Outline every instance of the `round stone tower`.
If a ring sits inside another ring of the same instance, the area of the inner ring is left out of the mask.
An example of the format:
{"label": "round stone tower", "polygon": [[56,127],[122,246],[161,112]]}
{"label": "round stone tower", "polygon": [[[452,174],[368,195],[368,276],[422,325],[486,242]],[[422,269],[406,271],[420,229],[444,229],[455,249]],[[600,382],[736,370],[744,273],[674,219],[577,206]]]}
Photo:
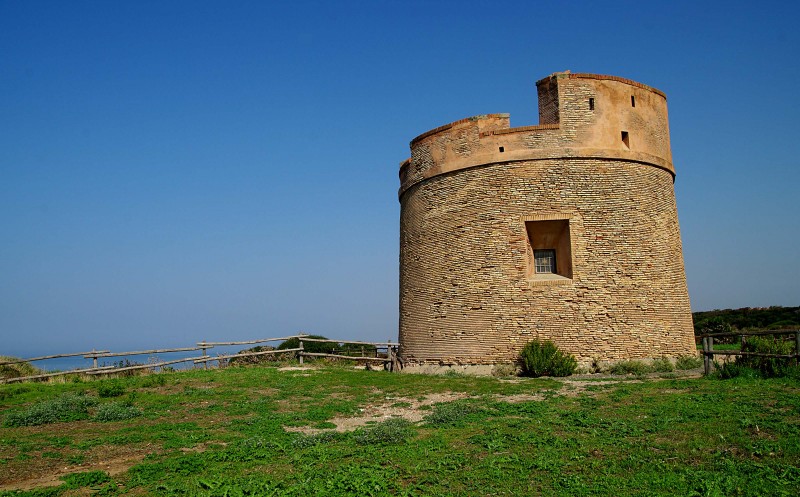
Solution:
{"label": "round stone tower", "polygon": [[540,125],[510,128],[508,114],[489,114],[463,119],[431,130],[411,140],[411,158],[401,163],[400,304],[400,354],[407,366],[427,364],[473,365],[515,362],[522,347],[532,339],[550,339],[584,363],[680,356],[696,353],[673,185],[675,173],[672,165],[665,94],[656,89],[618,77],[564,72],[537,81]]}

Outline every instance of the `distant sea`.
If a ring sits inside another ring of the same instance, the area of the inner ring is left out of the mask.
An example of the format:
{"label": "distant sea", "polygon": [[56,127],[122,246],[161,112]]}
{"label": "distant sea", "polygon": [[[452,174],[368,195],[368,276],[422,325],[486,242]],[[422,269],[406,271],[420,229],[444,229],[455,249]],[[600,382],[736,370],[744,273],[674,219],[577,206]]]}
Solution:
{"label": "distant sea", "polygon": [[[98,366],[110,366],[117,365],[121,362],[129,361],[130,365],[154,363],[175,360],[190,357],[200,357],[202,353],[200,350],[179,352],[112,357],[98,358]],[[46,372],[52,372],[91,368],[93,364],[92,359],[85,359],[81,356],[34,361],[30,364]],[[244,345],[235,346],[215,347],[207,351],[210,356],[234,354],[252,346]],[[192,361],[168,365],[176,369],[190,369],[196,366]],[[48,355],[52,353],[45,352],[38,355]],[[203,364],[199,362],[197,366],[202,368]],[[215,361],[208,364],[216,365]]]}

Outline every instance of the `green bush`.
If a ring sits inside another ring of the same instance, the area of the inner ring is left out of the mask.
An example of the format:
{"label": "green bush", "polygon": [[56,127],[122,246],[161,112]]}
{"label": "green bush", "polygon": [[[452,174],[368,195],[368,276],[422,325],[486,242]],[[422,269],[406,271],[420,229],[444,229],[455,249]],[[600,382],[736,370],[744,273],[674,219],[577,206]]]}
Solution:
{"label": "green bush", "polygon": [[698,356],[682,356],[677,358],[675,365],[675,369],[680,370],[687,370],[699,368],[703,365],[703,360]]}
{"label": "green bush", "polygon": [[374,345],[362,344],[352,344],[344,343],[340,346],[335,348],[335,353],[343,355],[356,356],[361,356],[362,352],[367,357],[375,357],[377,350]]}
{"label": "green bush", "polygon": [[106,381],[104,380],[99,382],[97,386],[98,396],[102,398],[118,397],[125,393],[125,388],[120,382],[116,381]]}
{"label": "green bush", "polygon": [[[741,356],[736,359],[736,365],[746,367],[758,371],[761,376],[766,378],[777,377],[781,377],[794,374],[797,366],[793,364],[794,359],[786,358],[763,357],[753,356]],[[794,340],[785,340],[781,337],[755,336],[746,337],[745,343],[742,344],[741,352],[749,352],[786,355],[794,354],[795,350]]]}
{"label": "green bush", "polygon": [[111,402],[109,403],[101,404],[98,408],[93,418],[95,421],[106,422],[125,420],[140,416],[142,414],[141,410],[129,404],[118,402]]}
{"label": "green bush", "polygon": [[72,421],[85,419],[89,418],[89,408],[97,404],[97,399],[89,396],[67,393],[58,397],[35,404],[24,410],[8,414],[4,424],[9,427],[34,426],[63,421]]}
{"label": "green bush", "polygon": [[[337,347],[337,343],[327,342],[314,342],[304,341],[303,343],[305,352],[318,353],[332,353]],[[283,342],[278,346],[278,350],[294,349],[299,347],[300,340],[296,337],[293,337]],[[309,335],[304,338],[327,339],[326,337],[318,335]]]}
{"label": "green bush", "polygon": [[740,377],[750,379],[756,379],[761,377],[759,371],[734,361],[732,362],[727,362],[722,364],[715,362],[714,365],[715,367],[714,376],[720,379],[730,379]]}
{"label": "green bush", "polygon": [[[275,362],[286,359],[286,357],[280,357],[289,355],[290,353],[284,354],[269,354],[253,356],[236,357],[229,359],[229,364],[238,366],[249,365],[256,365],[271,362]],[[276,350],[274,346],[256,346],[251,348],[245,349],[238,352],[240,354],[259,352]],[[287,346],[286,348],[291,348]]]}
{"label": "green bush", "polygon": [[568,376],[574,373],[577,367],[577,361],[573,355],[564,353],[551,341],[540,342],[535,340],[526,344],[521,353],[521,362],[523,375],[532,377],[549,376],[559,377]]}

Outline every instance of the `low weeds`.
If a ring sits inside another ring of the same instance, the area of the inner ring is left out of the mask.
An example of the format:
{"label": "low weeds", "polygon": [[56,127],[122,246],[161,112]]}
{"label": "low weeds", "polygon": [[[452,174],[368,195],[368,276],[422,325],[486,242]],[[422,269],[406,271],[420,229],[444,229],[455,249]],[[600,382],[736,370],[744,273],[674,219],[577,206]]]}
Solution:
{"label": "low weeds", "polygon": [[720,364],[719,362],[715,362],[713,376],[724,380],[736,378],[757,379],[761,377],[761,375],[759,371],[734,361]]}
{"label": "low weeds", "polygon": [[125,387],[119,381],[115,380],[101,380],[97,385],[98,396],[102,398],[119,397],[125,393]]}
{"label": "low weeds", "polygon": [[618,375],[630,375],[643,376],[653,371],[650,367],[642,361],[632,360],[618,362],[610,366],[607,371],[611,374]]}
{"label": "low weeds", "polygon": [[141,410],[129,404],[121,402],[111,402],[102,404],[98,407],[94,416],[93,415],[93,420],[103,422],[108,422],[125,420],[134,418],[140,416],[143,412]]}
{"label": "low weeds", "polygon": [[676,370],[682,370],[695,369],[702,365],[702,360],[696,357],[684,356],[678,358],[674,364],[669,359],[664,357],[655,359],[648,363],[636,360],[628,360],[615,363],[608,367],[605,372],[616,375],[633,375],[641,377],[651,373],[670,373]]}
{"label": "low weeds", "polygon": [[[20,426],[3,427],[0,439],[0,481],[12,483],[50,475],[55,468],[80,463],[86,472],[64,477],[63,486],[0,495],[188,495],[199,496],[278,495],[338,496],[355,495],[571,495],[614,497],[624,495],[795,495],[800,485],[800,382],[794,378],[765,379],[740,375],[736,381],[726,382],[692,378],[664,378],[634,382],[611,382],[558,396],[563,384],[554,380],[532,379],[509,382],[493,378],[404,375],[330,367],[318,368],[311,374],[256,367],[206,371],[177,372],[167,378],[168,388],[150,388],[143,377],[118,379],[127,396],[98,399],[96,383],[33,385],[31,390],[0,398],[0,411],[20,414],[57,399],[80,397],[96,403],[86,408],[83,421],[31,429]],[[392,418],[349,432],[324,431],[312,436],[288,431],[288,426],[321,427],[337,416],[357,415],[401,399],[450,398],[457,393],[470,398],[431,405],[421,423]],[[148,456],[121,474],[108,475],[102,461],[125,453],[140,454]],[[133,401],[142,415],[121,423],[97,424],[93,418],[105,409],[124,411]],[[11,385],[0,385],[0,393],[14,391]]]}
{"label": "low weeds", "polygon": [[[798,374],[798,367],[793,359],[784,358],[749,356],[741,356],[736,359],[736,364],[756,370],[763,378],[771,378],[789,376]],[[791,341],[782,339],[782,337],[756,336],[751,336],[746,339],[741,348],[742,352],[750,352],[781,355],[792,355],[795,351],[795,344]]]}
{"label": "low weeds", "polygon": [[369,428],[362,428],[353,432],[353,438],[356,443],[360,445],[380,445],[404,443],[417,434],[411,422],[401,418],[391,418]]}
{"label": "low weeds", "polygon": [[75,421],[89,418],[89,409],[97,404],[98,400],[93,397],[71,393],[65,393],[55,398],[37,403],[22,411],[12,412],[7,415],[4,423],[6,427],[36,426],[58,422]]}
{"label": "low weeds", "polygon": [[315,446],[322,444],[326,444],[340,441],[344,438],[343,434],[333,431],[326,431],[318,433],[298,436],[300,437],[293,439],[292,446],[294,447],[302,449]]}
{"label": "low weeds", "polygon": [[100,471],[87,471],[89,472],[74,473],[66,475],[61,478],[65,483],[68,489],[78,489],[84,487],[94,487],[111,481],[110,477],[106,472]]}
{"label": "low weeds", "polygon": [[[795,363],[796,359],[775,357],[749,356],[739,356],[733,361],[723,363],[715,362],[714,376],[720,379],[745,378],[750,379],[761,378],[765,379],[786,377],[800,379],[800,367]],[[779,337],[761,336],[749,336],[741,345],[742,352],[752,352],[765,354],[790,355],[795,354],[795,347],[793,341],[783,339]]]}
{"label": "low weeds", "polygon": [[649,364],[649,368],[652,372],[663,373],[674,372],[675,368],[671,361],[666,358],[659,358],[654,360]]}
{"label": "low weeds", "polygon": [[682,356],[677,358],[675,365],[675,370],[688,370],[700,368],[703,364],[703,361],[701,357],[694,355],[696,356]]}
{"label": "low weeds", "polygon": [[435,404],[432,409],[432,412],[424,417],[425,422],[430,425],[441,426],[456,426],[461,425],[470,420],[483,413],[485,410],[474,402],[466,400],[460,400],[451,402]]}

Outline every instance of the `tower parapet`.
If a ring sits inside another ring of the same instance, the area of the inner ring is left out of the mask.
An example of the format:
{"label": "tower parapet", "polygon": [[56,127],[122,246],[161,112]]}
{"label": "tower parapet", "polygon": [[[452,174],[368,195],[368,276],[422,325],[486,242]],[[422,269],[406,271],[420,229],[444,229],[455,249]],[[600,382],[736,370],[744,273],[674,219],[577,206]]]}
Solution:
{"label": "tower parapet", "polygon": [[537,82],[540,125],[510,128],[509,114],[480,115],[456,121],[423,133],[411,141],[411,158],[401,164],[400,174],[401,182],[400,194],[419,181],[448,172],[491,163],[525,160],[572,158],[617,159],[647,164],[667,170],[674,176],[670,147],[666,100],[664,92],[636,82],[612,76],[564,72],[556,73]]}

